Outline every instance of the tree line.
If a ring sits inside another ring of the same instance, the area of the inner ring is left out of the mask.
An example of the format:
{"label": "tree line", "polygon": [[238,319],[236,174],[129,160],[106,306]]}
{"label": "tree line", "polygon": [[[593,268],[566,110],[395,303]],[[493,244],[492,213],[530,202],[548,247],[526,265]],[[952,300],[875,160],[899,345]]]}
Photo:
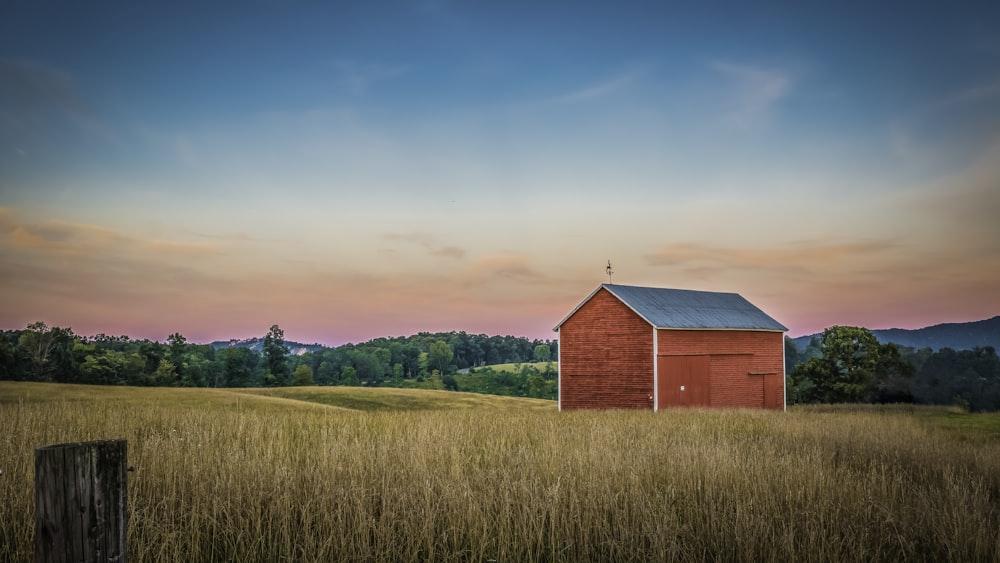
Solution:
{"label": "tree line", "polygon": [[[264,337],[262,351],[241,347],[215,349],[212,345],[191,343],[180,333],[169,334],[165,343],[101,334],[91,337],[77,336],[70,328],[52,327],[38,321],[21,330],[0,331],[0,379],[110,385],[210,387],[244,387],[302,385],[420,386],[459,389],[453,377],[446,382],[444,378],[460,371],[492,364],[509,363],[547,362],[556,358],[559,343],[511,336],[491,336],[461,332],[422,332],[412,336],[374,339],[363,343],[321,348],[301,355],[290,355],[281,327],[273,324]],[[540,386],[525,385],[525,393]]]}
{"label": "tree line", "polygon": [[[552,363],[558,356],[558,342],[460,332],[419,333],[411,336],[373,339],[365,343],[326,347],[300,355],[289,354],[281,327],[273,325],[264,337],[262,352],[242,347],[216,349],[211,345],[189,343],[181,333],[170,334],[165,343],[100,334],[89,338],[76,335],[70,328],[50,327],[38,321],[21,330],[0,331],[0,379],[110,385],[212,387],[241,387],[311,385],[421,387],[553,399],[557,397],[557,369]],[[1000,411],[1000,359],[992,346],[967,350],[912,348],[879,342],[870,330],[858,327],[832,326],[800,351],[789,337],[784,340],[789,403],[834,403],[841,402],[951,404],[975,411]],[[519,364],[512,370],[496,370],[483,367],[503,363]],[[541,369],[529,362],[543,362]]]}
{"label": "tree line", "polygon": [[789,403],[887,403],[894,402],[956,405],[972,411],[1000,411],[1000,358],[992,346],[976,347],[970,350],[914,348],[879,342],[870,330],[858,327],[836,326],[827,329],[800,352],[791,339],[785,338],[785,352]]}

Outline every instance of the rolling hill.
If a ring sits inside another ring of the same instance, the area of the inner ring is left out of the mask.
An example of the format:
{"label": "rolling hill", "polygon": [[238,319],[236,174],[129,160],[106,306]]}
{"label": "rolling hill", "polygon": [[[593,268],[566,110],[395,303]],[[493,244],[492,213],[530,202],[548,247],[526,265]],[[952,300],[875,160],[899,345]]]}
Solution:
{"label": "rolling hill", "polygon": [[135,406],[144,405],[231,410],[245,409],[281,412],[300,410],[304,412],[331,408],[348,411],[411,411],[479,409],[513,411],[522,410],[556,411],[556,403],[549,400],[510,397],[438,390],[350,387],[217,388],[193,388],[105,386],[53,383],[0,381],[0,406],[22,402],[47,402],[60,401],[70,403],[97,401],[104,403],[125,403]]}
{"label": "rolling hill", "polygon": [[[951,348],[957,350],[988,346],[1000,350],[1000,315],[986,320],[961,323],[945,323],[918,329],[903,329],[897,328],[872,330],[872,332],[881,343],[891,342],[901,346],[916,348],[928,347],[936,351],[942,348]],[[813,334],[793,339],[798,349],[803,351],[812,338],[820,336],[820,334]]]}

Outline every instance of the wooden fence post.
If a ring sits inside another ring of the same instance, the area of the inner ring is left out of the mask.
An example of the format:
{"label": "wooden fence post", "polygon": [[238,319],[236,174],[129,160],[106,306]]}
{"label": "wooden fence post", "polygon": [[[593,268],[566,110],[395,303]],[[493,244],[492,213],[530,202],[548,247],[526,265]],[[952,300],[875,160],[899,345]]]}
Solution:
{"label": "wooden fence post", "polygon": [[127,440],[107,440],[91,442],[54,445],[37,448],[35,454],[35,485],[36,507],[35,536],[35,562],[124,562],[126,557],[127,491]]}

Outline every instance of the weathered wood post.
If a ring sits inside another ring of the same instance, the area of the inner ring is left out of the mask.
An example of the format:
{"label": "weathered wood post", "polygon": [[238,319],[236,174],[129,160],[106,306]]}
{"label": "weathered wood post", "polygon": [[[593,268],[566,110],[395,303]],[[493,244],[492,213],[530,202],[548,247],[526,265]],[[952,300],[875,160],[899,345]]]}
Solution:
{"label": "weathered wood post", "polygon": [[54,445],[37,448],[35,454],[35,491],[36,495],[35,562],[125,562],[127,511],[127,443],[124,439]]}

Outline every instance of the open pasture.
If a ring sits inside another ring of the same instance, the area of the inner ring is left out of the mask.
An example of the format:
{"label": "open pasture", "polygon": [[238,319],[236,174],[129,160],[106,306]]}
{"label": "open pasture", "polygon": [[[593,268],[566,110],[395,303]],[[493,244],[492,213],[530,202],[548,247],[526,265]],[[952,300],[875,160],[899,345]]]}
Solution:
{"label": "open pasture", "polygon": [[127,438],[130,462],[128,547],[130,561],[693,561],[710,560],[889,561],[1000,561],[1000,434],[995,415],[970,415],[918,407],[830,407],[793,409],[788,412],[679,410],[660,412],[557,412],[552,402],[413,390],[309,388],[276,391],[94,387],[0,382],[0,561],[29,561],[33,555],[33,450],[41,445],[109,438]]}

